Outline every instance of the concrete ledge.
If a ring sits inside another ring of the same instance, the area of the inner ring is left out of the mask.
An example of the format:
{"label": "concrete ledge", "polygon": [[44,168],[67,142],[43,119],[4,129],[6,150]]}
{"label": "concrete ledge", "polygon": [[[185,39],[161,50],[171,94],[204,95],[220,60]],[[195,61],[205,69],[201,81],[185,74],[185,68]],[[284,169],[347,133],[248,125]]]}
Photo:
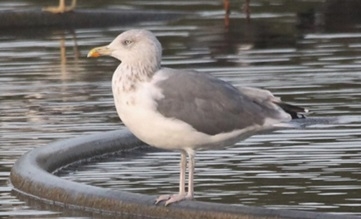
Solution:
{"label": "concrete ledge", "polygon": [[[58,177],[52,174],[56,170],[70,164],[111,153],[119,152],[126,152],[127,156],[134,151],[137,154],[146,152],[150,149],[126,130],[122,131],[114,131],[91,135],[83,136],[72,139],[57,142],[32,150],[21,157],[14,165],[12,169],[10,179],[15,191],[23,196],[38,200],[42,202],[64,208],[107,215],[121,216],[123,218],[225,218],[233,219],[234,218],[245,218],[250,219],[255,218],[315,218],[319,219],[360,218],[360,217],[333,215],[321,213],[308,212],[288,210],[277,210],[254,207],[245,207],[195,201],[184,201],[167,207],[154,205],[154,201],[156,196],[144,195],[97,187],[66,180]],[[118,155],[123,157],[122,153]]]}
{"label": "concrete ledge", "polygon": [[102,27],[116,25],[128,25],[134,23],[146,21],[164,21],[176,19],[186,15],[187,13],[166,11],[157,11],[125,10],[76,10],[72,12],[68,12],[63,14],[53,14],[48,12],[44,12],[40,9],[36,10],[19,10],[15,11],[11,10],[0,12],[0,29],[5,28],[23,28],[46,27],[78,28],[93,27]]}

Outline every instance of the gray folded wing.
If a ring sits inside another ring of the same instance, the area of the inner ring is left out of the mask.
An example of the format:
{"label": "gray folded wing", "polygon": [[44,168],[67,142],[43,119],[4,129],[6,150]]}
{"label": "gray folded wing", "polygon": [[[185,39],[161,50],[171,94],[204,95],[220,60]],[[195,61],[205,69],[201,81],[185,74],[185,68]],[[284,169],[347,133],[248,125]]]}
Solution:
{"label": "gray folded wing", "polygon": [[289,118],[280,108],[268,100],[277,99],[269,92],[251,88],[245,88],[239,90],[228,83],[218,79],[208,74],[199,72],[182,70],[162,69],[169,76],[166,80],[160,81],[157,85],[162,90],[163,98],[157,99],[157,109],[163,116],[183,121],[187,123],[200,132],[211,135],[243,129],[255,125],[262,126],[266,118],[271,118],[281,122]]}

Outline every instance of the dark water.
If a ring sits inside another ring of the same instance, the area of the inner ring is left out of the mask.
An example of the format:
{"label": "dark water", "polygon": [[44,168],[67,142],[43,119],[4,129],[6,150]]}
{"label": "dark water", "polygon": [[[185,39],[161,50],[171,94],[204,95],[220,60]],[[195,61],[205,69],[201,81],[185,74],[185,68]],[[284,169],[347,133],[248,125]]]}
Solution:
{"label": "dark water", "polygon": [[[167,9],[189,11],[194,15],[176,21],[168,22],[146,22],[125,26],[68,30],[54,30],[40,29],[0,31],[0,216],[27,217],[43,216],[56,218],[70,214],[48,210],[39,210],[20,200],[12,194],[8,179],[11,166],[25,152],[54,141],[75,136],[122,128],[113,106],[110,81],[117,62],[109,58],[90,60],[85,58],[88,50],[95,46],[106,44],[122,31],[132,28],[146,28],[155,32],[164,46],[163,65],[176,68],[192,68],[213,74],[234,84],[266,88],[287,101],[308,107],[312,112],[311,116],[342,116],[342,123],[333,125],[315,125],[305,130],[285,130],[270,134],[258,135],[223,150],[201,152],[197,154],[195,189],[196,200],[244,205],[361,215],[361,95],[361,1],[291,1],[283,0],[273,1],[251,0],[251,23],[247,23],[241,9],[241,1],[232,1],[232,11],[229,29],[224,27],[224,14],[221,1],[101,1],[79,1],[80,7],[147,9]],[[105,161],[78,167],[76,171],[69,171],[61,177],[87,184],[148,194],[173,193],[178,189],[178,154],[170,152],[154,152],[132,159],[114,157]],[[19,9],[39,6],[43,3],[49,5],[49,1],[1,1],[1,9]]]}

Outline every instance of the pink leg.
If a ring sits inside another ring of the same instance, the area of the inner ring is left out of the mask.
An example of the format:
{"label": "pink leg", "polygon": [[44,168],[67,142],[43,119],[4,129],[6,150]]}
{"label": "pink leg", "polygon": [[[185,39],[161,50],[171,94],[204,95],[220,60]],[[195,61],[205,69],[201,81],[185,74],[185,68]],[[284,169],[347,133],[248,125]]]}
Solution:
{"label": "pink leg", "polygon": [[187,199],[192,199],[194,195],[194,176],[195,162],[194,153],[193,151],[190,153],[188,153],[189,157],[188,166],[189,170],[188,181],[188,192],[186,196]]}
{"label": "pink leg", "polygon": [[185,188],[185,184],[186,166],[186,156],[187,156],[185,151],[183,151],[181,152],[180,171],[179,192],[178,194],[170,195],[162,195],[157,198],[155,202],[155,204],[157,204],[162,201],[166,201],[165,205],[167,206],[169,204],[178,201],[183,200],[186,195]]}
{"label": "pink leg", "polygon": [[43,11],[45,11],[57,14],[58,13],[63,13],[74,10],[76,6],[76,0],[72,0],[71,6],[67,7],[65,4],[65,0],[59,0],[59,6],[57,7],[49,7],[43,8]]}

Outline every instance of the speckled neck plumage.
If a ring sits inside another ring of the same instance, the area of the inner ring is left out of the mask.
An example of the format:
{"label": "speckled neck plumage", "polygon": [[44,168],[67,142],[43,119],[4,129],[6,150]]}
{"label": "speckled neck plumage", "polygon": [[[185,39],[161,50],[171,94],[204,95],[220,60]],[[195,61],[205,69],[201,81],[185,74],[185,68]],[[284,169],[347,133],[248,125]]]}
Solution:
{"label": "speckled neck plumage", "polygon": [[113,80],[122,91],[123,92],[131,92],[136,90],[139,83],[143,82],[147,82],[150,81],[156,71],[153,68],[145,66],[140,67],[132,65],[132,66],[122,63],[118,68],[114,74],[113,79]]}

